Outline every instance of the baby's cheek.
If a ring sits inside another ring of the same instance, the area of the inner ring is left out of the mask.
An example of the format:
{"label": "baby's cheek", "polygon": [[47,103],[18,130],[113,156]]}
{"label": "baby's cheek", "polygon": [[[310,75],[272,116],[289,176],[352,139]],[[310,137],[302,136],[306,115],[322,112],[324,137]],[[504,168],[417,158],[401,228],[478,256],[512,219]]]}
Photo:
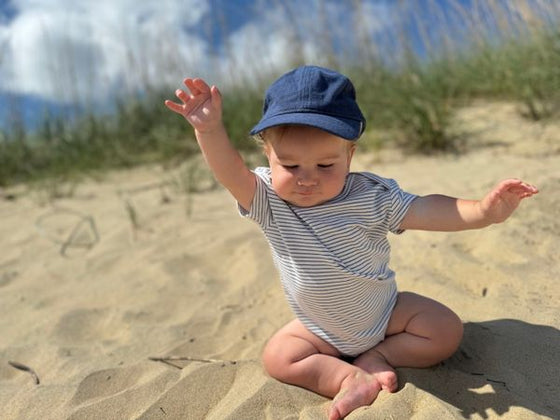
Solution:
{"label": "baby's cheek", "polygon": [[291,185],[292,185],[294,177],[289,174],[280,174],[282,175],[277,175],[272,181],[273,188],[279,193],[286,192],[289,190]]}
{"label": "baby's cheek", "polygon": [[333,175],[331,179],[329,181],[329,185],[331,185],[332,190],[337,193],[341,192],[344,187],[347,173],[345,172],[339,172],[341,173],[333,174]]}

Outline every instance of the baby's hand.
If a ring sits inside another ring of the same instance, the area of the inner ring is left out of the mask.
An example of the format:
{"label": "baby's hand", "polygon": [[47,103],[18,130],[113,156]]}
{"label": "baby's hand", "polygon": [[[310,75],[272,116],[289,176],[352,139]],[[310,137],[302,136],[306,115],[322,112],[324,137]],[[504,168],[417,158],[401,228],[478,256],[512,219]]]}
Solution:
{"label": "baby's hand", "polygon": [[521,200],[532,196],[538,192],[537,188],[522,181],[517,179],[509,179],[501,182],[480,201],[480,208],[485,219],[492,223],[499,223],[505,221],[514,211],[518,206]]}
{"label": "baby's hand", "polygon": [[217,88],[213,86],[210,88],[204,80],[197,78],[196,79],[186,78],[184,83],[190,91],[190,95],[178,88],[175,95],[182,101],[182,105],[169,100],[165,100],[165,105],[171,110],[181,115],[199,132],[211,132],[222,124],[222,105],[221,96]]}

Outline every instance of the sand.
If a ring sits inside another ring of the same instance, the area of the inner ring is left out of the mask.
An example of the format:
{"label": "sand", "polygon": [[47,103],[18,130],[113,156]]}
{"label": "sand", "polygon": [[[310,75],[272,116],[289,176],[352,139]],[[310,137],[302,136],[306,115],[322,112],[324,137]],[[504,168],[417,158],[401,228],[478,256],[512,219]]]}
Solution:
{"label": "sand", "polygon": [[[329,400],[302,389],[280,383],[265,375],[258,357],[267,338],[293,317],[283,298],[267,245],[257,226],[238,216],[232,198],[222,189],[202,185],[196,193],[184,194],[195,171],[147,167],[107,174],[102,180],[80,183],[72,193],[47,202],[44,193],[18,188],[0,193],[0,418],[11,419],[324,419]],[[532,123],[520,118],[514,105],[481,103],[461,111],[457,124],[465,134],[465,153],[432,157],[408,156],[393,151],[359,152],[353,168],[396,178],[404,189],[420,194],[440,193],[477,199],[500,179],[515,176],[537,185],[542,192],[524,203],[508,222],[482,230],[457,233],[408,232],[391,238],[399,287],[438,299],[455,310],[465,322],[465,337],[456,355],[430,369],[399,369],[399,390],[393,394],[382,392],[374,404],[354,411],[347,419],[498,419],[560,418],[560,193],[560,123]],[[22,363],[37,374],[15,368],[9,362]]]}

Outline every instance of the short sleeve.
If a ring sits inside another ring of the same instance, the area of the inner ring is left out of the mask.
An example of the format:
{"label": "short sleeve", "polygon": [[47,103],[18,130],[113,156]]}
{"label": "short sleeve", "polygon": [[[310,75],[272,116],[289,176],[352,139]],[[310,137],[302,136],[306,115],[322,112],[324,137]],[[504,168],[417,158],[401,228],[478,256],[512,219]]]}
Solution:
{"label": "short sleeve", "polygon": [[400,234],[404,232],[404,230],[399,228],[401,223],[405,216],[411,204],[419,196],[403,191],[395,180],[389,179],[390,192],[391,196],[391,206],[388,221],[388,225],[389,231],[395,234]]}
{"label": "short sleeve", "polygon": [[257,168],[254,172],[256,176],[256,189],[250,209],[244,209],[239,203],[237,204],[239,213],[242,217],[245,217],[258,223],[263,229],[270,225],[272,217],[269,201],[269,183],[268,185],[269,178],[268,173],[263,170],[266,168]]}

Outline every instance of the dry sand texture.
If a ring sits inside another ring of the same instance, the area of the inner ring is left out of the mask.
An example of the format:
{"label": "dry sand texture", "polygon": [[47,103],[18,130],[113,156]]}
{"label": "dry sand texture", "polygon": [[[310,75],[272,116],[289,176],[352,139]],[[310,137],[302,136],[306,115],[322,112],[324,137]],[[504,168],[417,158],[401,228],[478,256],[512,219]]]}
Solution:
{"label": "dry sand texture", "polygon": [[[266,339],[292,317],[282,295],[265,240],[256,226],[238,216],[230,196],[220,188],[186,196],[169,185],[155,189],[152,185],[171,180],[172,173],[151,168],[109,174],[103,181],[80,185],[72,196],[47,205],[38,202],[37,195],[6,192],[0,200],[0,403],[2,419],[323,419],[329,400],[266,377],[258,358]],[[465,320],[466,334],[459,351],[449,360],[431,369],[399,369],[400,389],[394,394],[382,393],[376,402],[349,415],[348,419],[504,418],[509,419],[560,418],[560,265],[560,126],[556,123],[537,124],[520,119],[512,105],[488,104],[465,109],[460,116],[461,126],[469,132],[467,153],[458,156],[408,157],[397,153],[359,154],[354,170],[366,169],[398,180],[403,188],[419,194],[438,193],[478,198],[500,179],[516,175],[538,186],[542,192],[524,204],[507,223],[478,231],[455,233],[409,232],[393,239],[393,264],[401,290],[410,290],[436,298],[453,308]],[[18,369],[17,362],[35,371],[39,383],[30,371]],[[165,362],[149,359],[173,357]]]}

